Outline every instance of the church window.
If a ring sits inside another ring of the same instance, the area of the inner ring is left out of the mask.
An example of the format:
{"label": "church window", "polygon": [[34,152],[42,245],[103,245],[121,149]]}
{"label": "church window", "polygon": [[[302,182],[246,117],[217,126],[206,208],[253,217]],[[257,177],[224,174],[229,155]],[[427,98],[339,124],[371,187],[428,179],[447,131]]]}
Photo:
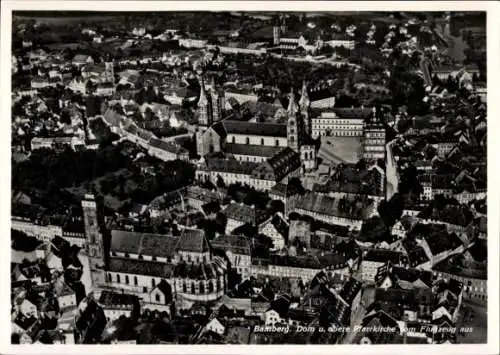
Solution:
{"label": "church window", "polygon": [[154,278],[152,278],[152,288],[155,288],[156,287],[156,283]]}
{"label": "church window", "polygon": [[129,282],[129,276],[127,275],[125,275],[125,282],[128,286]]}

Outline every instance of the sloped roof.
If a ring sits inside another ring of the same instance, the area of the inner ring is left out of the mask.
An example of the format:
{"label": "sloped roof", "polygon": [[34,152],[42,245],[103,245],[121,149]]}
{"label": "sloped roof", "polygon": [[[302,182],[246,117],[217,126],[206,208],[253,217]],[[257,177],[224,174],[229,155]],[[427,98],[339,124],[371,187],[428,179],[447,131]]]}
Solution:
{"label": "sloped roof", "polygon": [[173,265],[160,262],[153,261],[149,261],[137,259],[125,258],[111,258],[109,262],[109,271],[127,274],[144,275],[157,277],[162,278],[169,278],[172,274],[174,269]]}
{"label": "sloped roof", "polygon": [[178,242],[178,237],[157,234],[133,232],[118,230],[111,230],[111,243],[110,252],[119,252],[132,254],[145,255],[159,257],[172,257],[175,252],[175,247]]}
{"label": "sloped roof", "polygon": [[203,253],[209,251],[209,245],[203,230],[195,229],[185,229],[180,237],[175,250],[187,251],[192,252]]}
{"label": "sloped roof", "polygon": [[287,128],[286,124],[264,123],[224,120],[223,124],[227,133],[230,134],[253,135],[261,136],[282,137],[287,137]]}

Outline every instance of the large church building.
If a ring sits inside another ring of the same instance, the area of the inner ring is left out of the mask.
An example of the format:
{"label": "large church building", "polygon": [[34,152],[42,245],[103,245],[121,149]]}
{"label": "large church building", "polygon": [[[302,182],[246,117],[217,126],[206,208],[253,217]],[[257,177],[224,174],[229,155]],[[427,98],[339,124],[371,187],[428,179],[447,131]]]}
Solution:
{"label": "large church building", "polygon": [[[227,275],[228,265],[226,259],[220,256],[214,256],[202,230],[196,229],[183,229],[180,236],[143,233],[118,230],[113,230],[102,233],[99,228],[97,205],[93,195],[86,195],[82,203],[84,211],[86,242],[86,250],[89,258],[91,277],[94,289],[99,290],[111,290],[139,296],[148,307],[161,309],[170,305],[173,300],[209,302],[220,298],[227,290]],[[110,234],[109,248],[105,248],[104,234]]]}

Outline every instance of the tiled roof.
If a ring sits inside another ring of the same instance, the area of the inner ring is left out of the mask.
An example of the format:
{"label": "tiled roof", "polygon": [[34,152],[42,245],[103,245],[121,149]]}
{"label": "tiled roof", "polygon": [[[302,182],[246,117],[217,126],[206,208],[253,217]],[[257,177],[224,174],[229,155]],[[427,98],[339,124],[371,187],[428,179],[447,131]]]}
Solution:
{"label": "tiled roof", "polygon": [[114,258],[116,257],[110,259],[109,264],[109,271],[114,272],[129,274],[142,275],[152,276],[162,278],[169,278],[173,273],[173,265],[160,262],[135,259],[127,258]]}
{"label": "tiled roof", "polygon": [[399,264],[403,258],[403,254],[399,252],[395,251],[386,250],[380,249],[370,249],[363,258],[363,261],[380,262],[385,263],[389,261],[393,262],[395,264]]}
{"label": "tiled roof", "polygon": [[237,121],[225,120],[223,124],[227,133],[230,134],[253,135],[260,136],[283,137],[287,137],[287,128],[286,124],[262,123],[258,123],[241,121]]}
{"label": "tiled roof", "polygon": [[234,159],[208,158],[206,158],[204,166],[201,167],[202,170],[217,172],[221,172],[250,175],[251,173],[258,165],[257,163],[247,162],[240,162]]}
{"label": "tiled roof", "polygon": [[212,240],[211,244],[214,249],[220,249],[226,251],[230,251],[235,254],[250,255],[251,253],[251,240],[245,236],[239,235],[218,235]]}
{"label": "tiled roof", "polygon": [[203,230],[195,229],[187,229],[182,232],[182,236],[178,239],[178,243],[175,250],[187,251],[192,252],[203,253],[209,251],[209,245]]}
{"label": "tiled roof", "polygon": [[245,223],[249,223],[256,226],[266,220],[267,216],[266,211],[250,206],[244,204],[232,203],[226,207],[223,211],[227,218],[239,221]]}
{"label": "tiled roof", "polygon": [[252,145],[231,143],[227,143],[225,149],[226,152],[231,154],[238,155],[258,156],[263,157],[269,158],[273,156],[279,152],[284,149],[281,147],[268,146],[256,145]]}
{"label": "tiled roof", "polygon": [[339,210],[339,203],[340,199],[312,192],[307,192],[304,196],[300,197],[296,205],[296,207],[304,210],[326,215],[351,219],[364,220],[368,218],[370,206],[355,208],[354,212],[350,214]]}
{"label": "tiled roof", "polygon": [[177,237],[155,234],[135,232],[116,230],[112,230],[111,245],[110,250],[116,252],[161,257],[172,257],[175,253],[175,246],[177,245],[179,238]]}
{"label": "tiled roof", "polygon": [[138,303],[138,297],[134,295],[122,293],[118,293],[112,292],[105,290],[103,290],[101,294],[99,299],[99,303],[104,306],[118,307],[119,306],[128,306],[132,307]]}

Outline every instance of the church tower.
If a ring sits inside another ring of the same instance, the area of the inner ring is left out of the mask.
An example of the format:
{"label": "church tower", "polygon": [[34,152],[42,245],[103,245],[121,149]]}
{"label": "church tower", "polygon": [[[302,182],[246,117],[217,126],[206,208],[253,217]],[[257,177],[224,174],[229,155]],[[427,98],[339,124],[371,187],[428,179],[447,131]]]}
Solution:
{"label": "church tower", "polygon": [[200,95],[198,103],[199,115],[199,124],[200,128],[205,129],[212,124],[212,114],[211,103],[207,94],[205,88],[203,77],[200,77],[200,87],[201,85]]}
{"label": "church tower", "polygon": [[289,103],[287,111],[288,118],[287,127],[287,133],[288,147],[299,153],[299,148],[300,144],[299,140],[300,136],[297,113],[298,113],[298,109],[297,105],[295,101],[295,96],[293,92],[293,86],[289,95]]}
{"label": "church tower", "polygon": [[[100,231],[99,226],[97,210],[97,204],[93,194],[87,194],[82,201],[82,205],[86,240],[86,247],[85,249],[88,255],[92,283],[93,287],[104,284],[105,280],[104,268],[105,260],[103,240],[103,237]],[[92,290],[86,290],[87,293]]]}
{"label": "church tower", "polygon": [[216,122],[220,121],[222,118],[222,111],[225,103],[224,100],[224,91],[219,88],[217,88],[215,82],[215,80],[212,76],[211,90],[212,106],[212,113],[213,121]]}
{"label": "church tower", "polygon": [[281,31],[279,18],[277,18],[273,26],[273,45],[275,46],[279,46],[280,44],[280,39]]}
{"label": "church tower", "polygon": [[309,136],[311,136],[311,124],[309,114],[310,105],[311,103],[308,94],[306,82],[304,80],[302,88],[301,97],[299,103],[300,112],[303,120],[304,128],[305,133]]}

